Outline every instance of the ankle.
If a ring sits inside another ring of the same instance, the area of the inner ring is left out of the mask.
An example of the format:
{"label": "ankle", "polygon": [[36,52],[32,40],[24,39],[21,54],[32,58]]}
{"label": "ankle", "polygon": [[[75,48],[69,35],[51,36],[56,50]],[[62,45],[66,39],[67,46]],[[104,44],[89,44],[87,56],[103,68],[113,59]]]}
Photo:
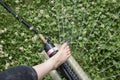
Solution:
{"label": "ankle", "polygon": [[54,56],[50,59],[52,59],[53,65],[53,70],[57,68],[59,66],[60,62],[58,57],[56,56]]}

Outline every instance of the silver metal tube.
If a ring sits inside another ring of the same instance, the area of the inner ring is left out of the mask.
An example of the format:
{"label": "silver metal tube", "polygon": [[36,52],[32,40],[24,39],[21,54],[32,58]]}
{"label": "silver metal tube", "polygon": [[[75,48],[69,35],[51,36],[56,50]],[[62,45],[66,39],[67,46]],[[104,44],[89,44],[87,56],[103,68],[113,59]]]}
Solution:
{"label": "silver metal tube", "polygon": [[67,61],[68,63],[76,74],[79,78],[79,79],[84,80],[90,80],[90,78],[88,78],[88,76],[86,74],[77,62],[73,57],[72,55]]}

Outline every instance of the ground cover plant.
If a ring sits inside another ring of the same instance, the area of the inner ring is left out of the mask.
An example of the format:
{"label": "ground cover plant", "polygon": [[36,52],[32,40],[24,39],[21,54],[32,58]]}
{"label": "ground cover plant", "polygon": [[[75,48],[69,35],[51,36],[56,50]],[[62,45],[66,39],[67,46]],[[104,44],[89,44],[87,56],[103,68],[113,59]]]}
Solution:
{"label": "ground cover plant", "polygon": [[[28,21],[36,27],[45,35],[50,36],[52,42],[60,44],[66,41],[70,43],[72,54],[89,77],[93,80],[120,80],[120,1],[118,0],[3,0],[11,6],[13,10],[15,10],[17,14],[18,14]],[[19,22],[1,6],[0,7],[0,71],[2,71],[11,67],[18,65],[28,65],[30,66],[35,65],[42,62],[43,61],[39,58],[38,53],[43,50],[43,45],[35,34],[24,26],[24,25]],[[51,80],[51,79],[50,75],[46,76],[44,80]]]}

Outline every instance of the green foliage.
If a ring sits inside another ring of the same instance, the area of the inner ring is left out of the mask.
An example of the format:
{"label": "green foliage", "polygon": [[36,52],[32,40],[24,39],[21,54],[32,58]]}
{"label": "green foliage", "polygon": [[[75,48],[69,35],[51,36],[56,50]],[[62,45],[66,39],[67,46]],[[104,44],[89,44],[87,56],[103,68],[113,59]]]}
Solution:
{"label": "green foliage", "polygon": [[[6,2],[16,11],[16,13],[23,17],[32,24],[39,29],[42,34],[46,35],[51,37],[52,42],[61,44],[62,43],[66,41],[70,43],[72,54],[74,57],[79,63],[88,75],[89,76],[94,80],[120,80],[120,74],[119,76],[120,70],[120,1],[118,0],[33,0],[35,1],[29,0],[3,0]],[[10,67],[18,65],[27,65],[31,66],[36,64],[41,63],[41,61],[38,56],[37,53],[40,51],[42,51],[43,47],[41,43],[38,39],[36,41],[36,37],[33,32],[29,31],[24,25],[19,22],[10,14],[2,7],[0,5],[0,60],[0,71],[2,71]],[[45,80],[49,80],[51,79],[49,75],[45,78]]]}

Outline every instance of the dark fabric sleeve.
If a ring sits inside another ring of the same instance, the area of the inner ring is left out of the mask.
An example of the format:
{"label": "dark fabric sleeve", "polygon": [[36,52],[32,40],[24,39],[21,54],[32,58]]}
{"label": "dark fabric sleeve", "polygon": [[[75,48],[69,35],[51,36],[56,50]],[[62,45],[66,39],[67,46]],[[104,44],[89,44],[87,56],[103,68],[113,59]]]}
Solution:
{"label": "dark fabric sleeve", "polygon": [[16,67],[15,67],[8,69],[3,72],[0,73],[0,80],[38,80],[38,77],[36,72],[32,67],[28,66],[18,66]]}

